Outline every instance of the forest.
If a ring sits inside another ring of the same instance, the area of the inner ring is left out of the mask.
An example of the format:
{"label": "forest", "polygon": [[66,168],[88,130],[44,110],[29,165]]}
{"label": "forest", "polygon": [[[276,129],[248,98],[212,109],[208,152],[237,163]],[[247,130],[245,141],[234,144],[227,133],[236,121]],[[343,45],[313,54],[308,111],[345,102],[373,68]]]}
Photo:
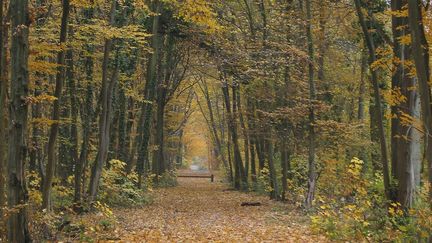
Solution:
{"label": "forest", "polygon": [[432,242],[432,88],[429,44],[432,40],[432,2],[426,0],[49,0],[0,0],[0,242],[305,242]]}

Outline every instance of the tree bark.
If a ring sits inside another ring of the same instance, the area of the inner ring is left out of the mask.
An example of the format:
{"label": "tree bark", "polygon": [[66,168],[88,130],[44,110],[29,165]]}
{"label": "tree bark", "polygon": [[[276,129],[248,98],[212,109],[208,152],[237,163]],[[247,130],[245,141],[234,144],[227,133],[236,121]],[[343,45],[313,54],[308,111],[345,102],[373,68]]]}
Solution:
{"label": "tree bark", "polygon": [[253,182],[256,182],[257,177],[256,164],[256,154],[255,150],[256,146],[256,137],[255,124],[254,120],[255,118],[253,102],[251,100],[248,96],[247,101],[247,114],[246,116],[249,130],[249,138],[250,144],[249,142],[250,149],[249,147],[250,153],[250,160],[251,178]]}
{"label": "tree bark", "polygon": [[155,16],[153,16],[152,31],[152,37],[151,44],[153,51],[151,55],[148,63],[147,72],[147,80],[144,92],[146,102],[143,103],[141,113],[143,123],[138,125],[141,126],[139,138],[141,140],[137,142],[138,149],[138,157],[136,169],[140,179],[142,178],[145,172],[145,168],[148,167],[148,147],[151,133],[150,128],[152,119],[153,109],[153,103],[155,98],[157,77],[157,66],[159,58],[160,46],[159,25],[160,19],[159,14],[161,10],[161,4],[158,0],[154,2],[154,8]]}
{"label": "tree bark", "polygon": [[[103,167],[107,161],[108,157],[108,152],[110,137],[110,121],[112,110],[112,98],[111,100],[112,91],[116,82],[118,81],[119,71],[118,63],[116,63],[110,81],[106,83],[106,87],[102,89],[102,97],[103,104],[102,105],[103,108],[99,119],[99,128],[100,132],[99,137],[99,143],[98,150],[95,162],[93,165],[90,179],[89,190],[89,201],[92,202],[95,200],[98,192],[99,184],[102,173]],[[110,49],[110,47],[106,46],[106,49]],[[118,62],[118,60],[115,61]]]}
{"label": "tree bark", "polygon": [[[408,0],[408,9],[409,15],[408,20],[411,33],[411,44],[413,51],[413,56],[417,73],[418,81],[418,88],[420,96],[423,124],[425,131],[425,152],[429,177],[429,183],[432,183],[432,141],[431,137],[432,131],[432,105],[431,103],[432,99],[430,81],[429,52],[429,47],[426,39],[422,16],[422,10],[421,12],[422,4],[420,0]],[[430,194],[430,199],[432,202],[432,190],[429,190]]]}
{"label": "tree bark", "polygon": [[360,85],[358,103],[358,113],[357,117],[359,121],[364,121],[365,117],[365,99],[366,89],[367,71],[367,53],[365,53],[366,52],[362,50],[361,61],[361,70]]}
{"label": "tree bark", "polygon": [[28,226],[27,204],[27,190],[25,180],[25,164],[27,147],[26,146],[26,133],[28,121],[28,105],[27,100],[29,88],[28,58],[29,54],[29,23],[30,25],[28,2],[27,0],[15,0],[10,2],[11,14],[11,27],[12,33],[10,54],[11,56],[11,91],[10,114],[10,131],[8,155],[8,204],[9,208],[17,208],[17,212],[11,215],[8,219],[8,242],[31,242],[30,234]]}
{"label": "tree bark", "polygon": [[118,134],[119,132],[118,140],[119,138],[118,147],[118,157],[121,161],[125,162],[127,161],[128,149],[127,138],[129,135],[127,129],[128,121],[127,123],[128,108],[127,99],[124,88],[123,87],[119,87],[119,115]]}
{"label": "tree bark", "polygon": [[306,33],[308,46],[309,64],[309,107],[309,137],[308,170],[308,191],[306,197],[305,204],[306,208],[310,208],[312,205],[314,199],[316,183],[317,175],[316,176],[315,154],[315,150],[316,144],[315,139],[315,112],[313,106],[313,104],[316,99],[315,85],[314,76],[314,51],[312,31],[311,0],[306,0],[306,13],[307,17],[306,26]]}
{"label": "tree bark", "polygon": [[[410,30],[404,27],[408,25],[408,18],[404,17],[392,16],[393,44],[393,48],[395,63],[394,63],[396,70],[393,75],[392,80],[393,90],[399,90],[406,100],[392,107],[392,133],[391,137],[392,145],[392,175],[398,181],[397,200],[403,207],[407,209],[411,207],[415,199],[415,192],[417,189],[416,181],[420,179],[415,177],[420,175],[415,170],[422,161],[414,156],[414,152],[419,152],[420,144],[414,124],[405,124],[401,122],[401,116],[408,115],[414,118],[420,118],[417,113],[418,107],[418,96],[417,92],[414,88],[416,85],[416,79],[409,74],[410,70],[406,66],[406,61],[411,58],[411,47],[400,43],[399,38],[410,34]],[[407,5],[407,0],[392,0],[392,11],[402,11],[403,7]]]}
{"label": "tree bark", "polygon": [[[90,143],[90,139],[93,132],[92,125],[92,120],[94,112],[93,105],[93,80],[94,64],[93,57],[90,55],[85,58],[84,63],[86,87],[86,92],[84,104],[81,110],[82,130],[82,136],[81,147],[79,157],[76,164],[74,174],[74,202],[76,207],[79,208],[81,203],[82,199],[83,188],[85,188],[85,174],[84,172],[86,167],[87,167]],[[90,8],[85,10],[84,15],[86,17],[87,21],[92,19],[94,14],[94,8]],[[86,50],[89,53],[93,53],[93,47],[90,45],[86,45]]]}
{"label": "tree bark", "polygon": [[377,71],[370,66],[376,61],[375,47],[371,36],[366,24],[361,7],[361,0],[354,0],[355,2],[356,10],[363,33],[367,47],[369,51],[369,66],[371,70],[374,93],[375,106],[377,107],[377,112],[378,124],[379,136],[381,151],[381,160],[383,167],[383,172],[385,192],[387,198],[390,199],[390,178],[388,164],[389,158],[387,148],[387,144],[384,126],[384,120],[383,115],[381,109],[381,98]]}
{"label": "tree bark", "polygon": [[[67,65],[66,76],[67,79],[70,99],[71,111],[71,123],[69,128],[70,130],[70,141],[71,145],[69,153],[71,159],[70,163],[72,166],[68,168],[74,168],[76,171],[79,157],[78,152],[79,152],[78,123],[78,116],[79,112],[78,108],[80,104],[77,95],[76,83],[74,75],[74,61],[73,50],[69,49],[66,54],[66,61]],[[72,170],[69,172],[71,173],[74,171]]]}
{"label": "tree bark", "polygon": [[250,153],[249,148],[250,150],[249,142],[250,138],[249,134],[248,129],[245,124],[241,101],[241,95],[240,90],[238,90],[237,95],[237,103],[239,118],[241,127],[243,134],[244,146],[244,150],[245,170],[244,168],[245,173],[244,177],[248,178],[249,173],[250,161]]}
{"label": "tree bark", "polygon": [[282,183],[281,200],[285,201],[286,199],[286,194],[288,190],[288,185],[287,181],[288,179],[289,163],[289,154],[286,142],[284,141],[282,141],[281,148],[281,159],[282,179]]}
{"label": "tree bark", "polygon": [[[53,123],[50,128],[50,134],[48,144],[48,159],[46,169],[46,174],[43,186],[42,197],[43,201],[42,204],[42,208],[48,211],[52,210],[51,209],[51,195],[52,181],[54,176],[55,162],[55,148],[57,136],[59,128],[60,120],[60,106],[62,90],[65,74],[65,50],[60,50],[57,56],[57,63],[59,66],[57,71],[56,80],[55,91],[54,96],[57,98],[54,102],[53,113],[52,117]],[[59,44],[62,45],[66,42],[67,35],[69,12],[70,5],[69,0],[63,0],[63,10],[61,21],[60,39]]]}
{"label": "tree bark", "polygon": [[134,110],[135,108],[135,101],[131,96],[128,100],[128,109],[126,127],[126,133],[125,146],[121,148],[121,153],[124,154],[125,158],[124,159],[126,163],[126,171],[128,174],[132,171],[134,164],[134,159],[136,152],[136,145],[135,147],[137,135],[134,138],[133,129],[135,122],[135,118],[136,114]]}
{"label": "tree bark", "polygon": [[[234,160],[234,187],[237,189],[242,189],[247,183],[244,177],[244,169],[240,152],[240,146],[239,148],[237,129],[235,123],[234,111],[231,110],[231,104],[229,94],[228,84],[226,80],[223,79],[222,90],[224,97],[224,101],[227,114],[228,129],[229,129],[231,136],[231,141],[233,146]],[[234,92],[233,96],[236,94]]]}
{"label": "tree bark", "polygon": [[270,139],[268,141],[268,157],[270,184],[272,188],[272,190],[270,193],[270,198],[272,199],[279,200],[280,198],[279,189],[277,181],[277,177],[276,170],[274,162],[274,156],[275,152],[274,151],[274,147],[272,139],[272,135],[270,135]]}
{"label": "tree bark", "polygon": [[7,142],[7,108],[6,104],[7,100],[8,85],[7,62],[7,56],[6,49],[8,37],[7,27],[4,23],[4,1],[0,0],[0,21],[1,25],[0,32],[0,137],[5,139],[0,140],[0,218],[4,217],[2,208],[6,205],[6,194],[5,196],[6,189],[6,181],[5,174],[6,176],[7,145],[6,140]]}
{"label": "tree bark", "polygon": [[153,165],[157,165],[157,170],[154,169],[154,173],[157,175],[163,175],[168,167],[164,152],[165,150],[165,142],[164,144],[165,136],[164,130],[165,128],[165,107],[167,103],[168,91],[171,82],[174,82],[171,75],[174,68],[173,58],[173,54],[175,46],[175,40],[173,34],[167,34],[166,39],[166,43],[165,62],[162,68],[164,73],[160,83],[157,88],[157,96],[156,127],[156,131],[155,142],[157,146],[157,149],[154,154],[153,159]]}
{"label": "tree bark", "polygon": [[81,113],[81,119],[83,122],[83,130],[81,146],[79,158],[77,162],[76,167],[74,173],[75,176],[74,181],[74,204],[80,204],[82,199],[82,193],[84,186],[84,172],[87,164],[89,152],[90,142],[90,138],[92,134],[93,129],[92,128],[93,106],[93,60],[90,56],[85,59],[86,79],[87,82],[85,104],[84,108]]}
{"label": "tree bark", "polygon": [[[89,201],[93,202],[96,198],[103,167],[107,160],[110,135],[110,118],[112,110],[111,104],[112,104],[111,94],[118,77],[118,63],[115,64],[115,71],[114,69],[110,80],[108,77],[109,56],[113,48],[113,39],[106,39],[104,47],[104,53],[102,65],[102,80],[101,95],[102,111],[99,118],[99,139],[98,150],[95,162],[92,168],[89,187]],[[117,0],[112,0],[110,14],[110,20],[109,18],[110,25],[114,25]]]}

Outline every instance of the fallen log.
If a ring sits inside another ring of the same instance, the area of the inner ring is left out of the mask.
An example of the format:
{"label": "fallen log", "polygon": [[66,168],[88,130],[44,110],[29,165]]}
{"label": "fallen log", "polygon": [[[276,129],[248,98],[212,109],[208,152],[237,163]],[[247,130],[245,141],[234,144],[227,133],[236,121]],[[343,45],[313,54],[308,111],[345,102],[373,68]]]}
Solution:
{"label": "fallen log", "polygon": [[242,201],[241,206],[261,206],[261,203],[259,202],[243,202]]}

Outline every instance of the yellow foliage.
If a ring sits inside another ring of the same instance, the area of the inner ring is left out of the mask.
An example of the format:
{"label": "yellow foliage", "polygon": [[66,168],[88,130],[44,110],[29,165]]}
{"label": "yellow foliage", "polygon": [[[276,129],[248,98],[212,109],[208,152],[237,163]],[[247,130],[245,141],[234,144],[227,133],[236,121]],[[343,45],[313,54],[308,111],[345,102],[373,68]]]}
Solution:
{"label": "yellow foliage", "polygon": [[405,45],[410,45],[411,43],[411,35],[409,34],[410,35],[405,35],[401,37],[400,36],[398,40],[400,44]]}
{"label": "yellow foliage", "polygon": [[87,0],[71,0],[70,3],[71,5],[76,7],[79,8],[89,8],[95,6],[96,2],[97,1]]}
{"label": "yellow foliage", "polygon": [[115,215],[114,215],[112,210],[111,209],[106,203],[102,203],[98,201],[96,201],[94,205],[94,207],[100,211],[103,214],[107,217],[110,218],[115,218]]}
{"label": "yellow foliage", "polygon": [[57,69],[59,66],[58,64],[43,60],[30,60],[29,63],[29,67],[30,71],[48,75],[54,75],[57,73]]}
{"label": "yellow foliage", "polygon": [[28,182],[29,180],[28,189],[29,202],[34,204],[35,205],[41,205],[42,203],[42,195],[40,189],[41,179],[39,175],[36,171],[31,171],[26,175],[27,179]]}
{"label": "yellow foliage", "polygon": [[31,123],[37,126],[43,126],[41,127],[50,126],[53,124],[57,122],[58,122],[60,121],[56,121],[46,118],[32,118]]}
{"label": "yellow foliage", "polygon": [[391,106],[396,106],[401,104],[407,102],[407,97],[403,95],[400,89],[400,88],[397,87],[392,89],[382,91],[385,101]]}
{"label": "yellow foliage", "polygon": [[204,0],[179,0],[177,1],[171,1],[171,3],[175,5],[178,10],[178,17],[183,19],[188,22],[195,24],[200,27],[204,28],[204,32],[211,34],[221,29],[221,27],[217,21],[216,15],[213,10],[211,5],[212,1]]}
{"label": "yellow foliage", "polygon": [[387,10],[385,13],[392,16],[400,18],[404,17],[408,17],[408,9],[405,7],[404,6],[402,10]]}
{"label": "yellow foliage", "polygon": [[377,48],[376,53],[377,57],[378,57],[376,61],[370,65],[373,70],[383,69],[384,70],[389,69],[389,67],[391,67],[394,61],[393,58],[393,51],[391,47],[389,46],[383,46],[385,47],[381,47]]}
{"label": "yellow foliage", "polygon": [[26,100],[28,104],[33,104],[45,102],[51,103],[58,99],[54,96],[53,96],[46,94],[40,94],[42,95],[34,96],[28,96]]}

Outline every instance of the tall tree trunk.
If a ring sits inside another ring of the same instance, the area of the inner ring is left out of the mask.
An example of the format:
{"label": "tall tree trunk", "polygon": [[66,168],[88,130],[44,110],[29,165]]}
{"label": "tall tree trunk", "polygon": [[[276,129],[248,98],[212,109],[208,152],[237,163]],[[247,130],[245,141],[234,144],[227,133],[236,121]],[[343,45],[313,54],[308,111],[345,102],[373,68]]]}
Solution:
{"label": "tall tree trunk", "polygon": [[[360,83],[358,101],[358,106],[357,119],[363,124],[365,124],[365,106],[366,92],[367,88],[366,81],[370,79],[369,78],[367,70],[368,64],[367,51],[364,47],[361,52],[360,71]],[[371,166],[367,150],[362,149],[359,153],[359,158],[364,162],[363,166],[362,171],[363,174],[367,172]]]}
{"label": "tall tree trunk", "polygon": [[309,65],[309,107],[310,111],[309,116],[309,156],[308,160],[309,164],[308,177],[308,190],[305,203],[306,207],[309,208],[311,207],[314,199],[317,175],[316,176],[315,154],[315,150],[316,144],[315,139],[315,112],[313,106],[313,104],[316,99],[315,87],[314,74],[314,51],[312,31],[311,0],[306,0],[306,13],[307,17],[306,28],[307,41],[308,45]]}
{"label": "tall tree trunk", "polygon": [[281,148],[281,159],[282,179],[282,183],[281,200],[285,201],[286,199],[286,194],[288,190],[288,184],[287,182],[288,178],[289,162],[289,154],[286,142],[284,141],[282,141]]}
{"label": "tall tree trunk", "polygon": [[[401,156],[397,161],[398,165],[397,166],[396,177],[398,184],[397,200],[406,210],[412,207],[415,201],[420,184],[420,172],[422,160],[421,155],[421,136],[418,130],[417,130],[412,123],[410,127],[405,125],[399,130],[403,131],[406,138],[400,142],[396,156]],[[404,110],[414,119],[420,119],[420,99],[417,91],[411,88],[416,86],[416,79],[408,76],[404,81],[404,85],[403,89],[407,96],[406,106]],[[406,86],[407,83],[410,86]]]}
{"label": "tall tree trunk", "polygon": [[[95,200],[98,192],[99,184],[102,173],[103,168],[108,158],[108,151],[110,139],[110,121],[112,110],[112,100],[111,98],[115,83],[117,82],[119,77],[119,73],[118,60],[117,60],[110,80],[106,83],[106,87],[102,88],[102,97],[102,111],[99,119],[99,131],[100,129],[98,151],[95,162],[92,167],[92,171],[90,179],[89,190],[89,201],[91,202]],[[107,49],[111,48],[106,46]],[[118,56],[115,58],[118,59]]]}
{"label": "tall tree trunk", "polygon": [[[272,139],[272,135],[270,135],[270,139],[268,141],[268,155],[269,173],[269,177],[270,183],[272,190],[270,193],[270,198],[272,199],[279,200],[280,198],[279,189],[277,181],[277,177],[276,170],[274,163],[274,156],[275,152],[274,151],[274,147]],[[270,134],[272,133],[271,131]]]}
{"label": "tall tree trunk", "polygon": [[[118,152],[119,130],[119,120],[120,116],[119,97],[119,85],[115,84],[112,91],[112,97],[111,95],[112,103],[112,117],[110,120],[110,133],[109,131],[110,136],[108,150],[107,162],[115,158],[118,158]],[[107,168],[109,168],[110,164],[108,164],[110,163],[106,164]]]}
{"label": "tall tree trunk", "polygon": [[[429,47],[426,39],[422,16],[422,2],[418,0],[408,0],[409,24],[411,32],[411,44],[413,51],[413,56],[417,73],[419,93],[420,95],[423,123],[425,131],[425,152],[428,165],[429,183],[432,183],[432,116],[432,103],[431,105],[432,98],[430,82],[429,52]],[[430,199],[432,202],[432,190],[429,190],[430,194]]]}
{"label": "tall tree trunk", "polygon": [[228,156],[229,174],[230,181],[233,185],[235,182],[235,178],[233,165],[232,158],[232,150],[231,137],[231,133],[229,129],[228,128],[227,135],[227,152]]}
{"label": "tall tree trunk", "polygon": [[157,146],[157,150],[154,151],[153,160],[152,165],[153,163],[153,173],[160,176],[165,172],[166,168],[166,162],[164,156],[164,132],[165,104],[166,88],[164,84],[161,84],[158,88],[157,108],[156,113],[156,120],[155,143]]}
{"label": "tall tree trunk", "polygon": [[251,177],[253,182],[256,182],[257,176],[256,165],[255,160],[256,162],[256,155],[255,151],[256,143],[256,135],[254,119],[255,117],[254,107],[250,97],[248,97],[247,100],[247,116],[246,114],[249,131],[249,138],[250,144],[249,142],[250,149],[249,147],[250,153],[250,159]]}
{"label": "tall tree trunk", "polygon": [[140,180],[143,176],[145,171],[146,163],[148,167],[148,147],[151,133],[150,128],[152,119],[153,109],[153,104],[147,102],[153,102],[155,97],[157,76],[157,66],[159,58],[160,45],[159,26],[160,19],[159,14],[161,10],[161,3],[157,0],[153,3],[154,5],[154,12],[157,13],[153,16],[152,31],[152,37],[151,44],[153,51],[151,55],[148,63],[147,72],[147,80],[144,92],[144,96],[146,101],[142,105],[141,116],[143,117],[142,122],[139,126],[141,126],[139,137],[140,140],[137,142],[138,150],[138,157],[136,170],[137,170]]}
{"label": "tall tree trunk", "polygon": [[[93,164],[89,187],[89,202],[95,201],[97,194],[103,167],[107,160],[110,135],[110,119],[112,107],[112,102],[111,95],[119,73],[117,59],[115,65],[115,70],[113,70],[111,79],[108,78],[109,57],[113,47],[113,39],[106,39],[104,47],[104,53],[102,65],[102,83],[100,99],[102,104],[102,110],[99,119],[99,125],[98,150],[95,163]],[[109,21],[111,26],[114,25],[117,0],[112,0]]]}
{"label": "tall tree trunk", "polygon": [[237,118],[239,113],[238,104],[238,100],[237,102],[238,97],[239,83],[233,83],[232,87],[232,119],[234,130],[232,134],[235,134],[236,140],[233,144],[234,144],[234,151],[235,165],[238,171],[239,171],[239,175],[241,183],[240,187],[243,189],[247,189],[247,178],[241,155],[240,149],[240,145],[238,141],[239,137],[238,132],[238,125]]}
{"label": "tall tree trunk", "polygon": [[256,150],[258,158],[259,164],[258,171],[258,175],[260,175],[262,170],[264,169],[265,162],[264,149],[264,144],[263,139],[261,136],[257,136],[255,142]]}
{"label": "tall tree trunk", "polygon": [[119,134],[118,139],[119,139],[118,146],[118,157],[121,161],[125,162],[127,161],[128,149],[127,138],[129,135],[127,129],[128,121],[127,123],[128,108],[127,99],[124,88],[123,87],[119,87],[119,119],[118,130]]}
{"label": "tall tree trunk", "polygon": [[[410,184],[405,188],[408,188],[407,192],[413,194],[414,197],[404,197],[410,200],[415,198],[416,189],[420,188],[421,174],[422,163],[423,159],[422,143],[422,133],[418,129],[412,128],[411,129],[408,136],[410,140],[410,147],[408,156],[410,157],[409,160],[412,163],[405,167],[408,175],[410,175],[406,181]],[[421,103],[418,91],[416,96],[410,96],[412,106],[411,109],[413,118],[417,120],[421,120]],[[401,202],[409,202],[410,207],[414,203],[402,199]]]}
{"label": "tall tree trunk", "polygon": [[[71,123],[69,128],[70,130],[70,142],[71,144],[69,154],[71,159],[70,163],[72,166],[68,167],[75,170],[79,167],[77,166],[79,157],[78,152],[79,143],[78,136],[78,113],[79,101],[77,95],[76,83],[74,75],[74,66],[73,53],[72,49],[68,49],[66,53],[66,61],[67,65],[66,76],[67,79],[69,92],[71,109]],[[74,171],[72,170],[69,172],[71,173]]]}
{"label": "tall tree trunk", "polygon": [[8,84],[8,77],[6,65],[7,57],[6,49],[8,37],[7,27],[4,23],[4,1],[0,0],[0,21],[1,25],[0,30],[0,137],[5,139],[0,140],[0,218],[4,217],[2,209],[5,206],[6,202],[5,192],[6,188],[6,182],[5,178],[6,172],[7,139],[7,108],[6,104],[7,100]]}
{"label": "tall tree trunk", "polygon": [[257,179],[256,164],[256,159],[255,146],[255,142],[253,137],[251,135],[250,137],[249,149],[250,153],[250,171],[252,182],[254,182],[255,183]]}
{"label": "tall tree trunk", "polygon": [[126,161],[129,157],[129,155],[131,152],[132,135],[133,129],[134,128],[136,112],[135,111],[135,100],[131,97],[130,96],[128,100],[127,111],[128,111],[127,115],[126,132],[125,136],[126,136],[125,142],[125,146],[121,148],[124,150],[125,157]]}
{"label": "tall tree trunk", "polygon": [[[400,43],[399,39],[410,34],[410,30],[404,27],[408,25],[408,18],[404,17],[392,16],[392,26],[394,42],[393,50],[396,70],[393,74],[392,81],[393,90],[399,90],[403,96],[408,99],[392,107],[392,133],[391,137],[392,145],[392,175],[398,181],[397,200],[402,206],[407,209],[411,207],[415,199],[415,192],[417,188],[416,182],[420,179],[414,177],[418,175],[415,171],[419,164],[421,164],[421,160],[416,159],[413,153],[419,150],[420,142],[416,135],[417,131],[413,128],[414,124],[403,124],[400,119],[405,115],[409,115],[414,118],[416,117],[417,104],[418,96],[417,91],[412,88],[416,86],[416,79],[412,77],[406,63],[411,57],[411,47]],[[407,2],[406,0],[392,0],[392,11],[402,11]]]}
{"label": "tall tree trunk", "polygon": [[[234,160],[234,187],[237,189],[242,189],[247,183],[244,178],[244,169],[240,152],[240,147],[239,147],[237,130],[235,120],[234,111],[231,110],[230,98],[229,93],[228,84],[225,79],[222,85],[222,90],[224,97],[225,106],[227,114],[228,122],[228,128],[230,132],[231,136],[231,141],[233,146]],[[234,92],[233,96],[236,94]],[[235,91],[235,88],[232,89]]]}
{"label": "tall tree trunk", "polygon": [[[216,116],[219,123],[218,127],[220,128],[221,140],[220,138],[221,146],[221,147],[226,149],[227,159],[227,163],[228,165],[227,170],[230,182],[233,183],[234,181],[234,176],[232,164],[231,144],[230,139],[231,141],[231,137],[229,129],[226,130],[226,125],[228,124],[224,121],[227,121],[227,117],[225,112],[223,108],[221,110],[220,107],[220,96],[216,96],[215,105]],[[225,136],[226,138],[226,144],[225,141]],[[224,101],[221,102],[224,103]]]}
{"label": "tall tree trunk", "polygon": [[[83,188],[85,187],[85,169],[87,164],[89,152],[90,142],[90,138],[93,131],[92,127],[93,107],[93,77],[94,67],[93,57],[90,55],[85,58],[84,64],[85,74],[86,84],[87,82],[85,99],[83,107],[81,111],[82,129],[83,130],[82,135],[81,147],[79,157],[76,164],[74,174],[74,200],[75,206],[79,208],[81,203],[82,197]],[[88,20],[92,20],[94,11],[93,8],[90,8],[85,11],[85,16]],[[89,53],[93,52],[93,47],[87,44],[86,49]]]}
{"label": "tall tree trunk", "polygon": [[361,7],[361,0],[354,0],[355,2],[356,10],[363,33],[365,40],[367,46],[369,51],[369,65],[372,76],[373,87],[374,91],[374,97],[375,105],[377,108],[376,114],[377,112],[379,136],[381,151],[381,159],[383,167],[383,172],[385,192],[387,198],[390,199],[390,178],[388,164],[389,158],[387,148],[387,144],[384,126],[384,120],[383,115],[381,109],[381,98],[377,71],[370,66],[376,61],[375,46],[365,21]]}
{"label": "tall tree trunk", "polygon": [[[391,107],[392,114],[391,129],[391,172],[394,179],[399,179],[400,175],[400,168],[402,164],[406,163],[407,156],[403,156],[409,148],[400,136],[407,134],[400,120],[400,113],[407,111],[403,109],[402,104],[398,104]],[[410,57],[407,56],[407,47],[399,43],[399,39],[406,34],[403,26],[407,25],[407,18],[405,17],[392,16],[393,48],[395,72],[393,72],[392,81],[392,89],[401,91],[401,94],[408,98],[406,93],[402,93],[403,91],[402,86],[405,79],[404,73],[407,71],[404,67],[404,59]],[[401,11],[404,4],[402,0],[391,0],[391,7],[392,11]]]}
{"label": "tall tree trunk", "polygon": [[167,34],[166,39],[165,56],[164,65],[162,65],[163,75],[157,88],[157,94],[156,131],[155,142],[157,146],[157,149],[154,154],[153,159],[153,165],[157,165],[157,171],[154,167],[154,172],[157,175],[161,175],[165,172],[168,167],[167,165],[167,161],[165,157],[165,142],[164,144],[165,135],[164,131],[165,127],[165,107],[167,102],[168,88],[173,80],[171,80],[171,76],[174,66],[173,59],[173,55],[175,44],[175,40],[173,34]]}
{"label": "tall tree trunk", "polygon": [[244,146],[245,170],[244,168],[245,173],[244,177],[248,178],[249,169],[250,163],[249,148],[250,150],[249,142],[249,138],[248,129],[245,124],[244,117],[242,109],[241,99],[240,86],[239,89],[237,93],[237,104],[240,123],[242,130],[243,134]]}
{"label": "tall tree trunk", "polygon": [[[53,113],[52,117],[53,123],[50,128],[50,134],[48,142],[48,159],[46,169],[46,174],[43,186],[42,197],[42,208],[51,211],[51,191],[52,183],[54,175],[55,163],[55,148],[57,136],[59,128],[60,119],[60,106],[62,90],[65,74],[65,50],[60,50],[57,56],[57,63],[59,66],[57,71],[56,80],[55,91],[54,96],[57,98],[54,102]],[[63,11],[61,21],[60,39],[59,44],[61,45],[66,42],[67,34],[69,11],[70,5],[69,0],[63,0]]]}
{"label": "tall tree trunk", "polygon": [[[70,152],[71,148],[71,144],[68,142],[64,142],[57,145],[57,155],[55,158],[55,173],[54,177],[57,176],[62,184],[66,184],[65,182],[70,174],[73,170],[73,166],[74,166],[71,162]],[[71,113],[71,109],[69,93],[69,87],[67,86],[60,98],[61,107],[60,108],[60,113],[58,121],[61,121],[66,119],[70,119]],[[60,141],[68,141],[71,136],[69,124],[59,124],[58,132],[58,136]],[[68,67],[65,68],[68,69]]]}
{"label": "tall tree trunk", "polygon": [[30,233],[28,228],[27,201],[27,190],[25,180],[26,140],[26,134],[28,119],[28,104],[26,100],[29,88],[28,58],[29,54],[29,23],[30,25],[28,2],[27,0],[15,0],[10,2],[11,14],[11,27],[12,33],[10,54],[11,56],[11,91],[10,114],[10,131],[8,155],[8,204],[9,208],[17,208],[17,212],[13,213],[8,220],[8,242],[31,242]]}
{"label": "tall tree trunk", "polygon": [[362,49],[361,62],[361,70],[360,85],[358,103],[358,113],[357,117],[359,121],[364,121],[365,117],[365,99],[366,89],[367,71],[367,53],[363,50]]}
{"label": "tall tree trunk", "polygon": [[85,62],[86,72],[86,79],[87,83],[84,109],[81,113],[81,118],[83,122],[83,132],[80,153],[75,169],[74,186],[74,203],[80,204],[82,199],[82,192],[84,185],[84,181],[83,181],[85,169],[86,168],[89,152],[90,142],[90,138],[93,130],[92,127],[93,105],[93,61],[92,57],[87,57]]}
{"label": "tall tree trunk", "polygon": [[125,158],[124,159],[126,163],[126,172],[129,174],[132,170],[135,163],[134,164],[134,159],[136,152],[136,145],[137,136],[134,136],[133,132],[134,122],[136,114],[134,108],[135,110],[135,101],[131,96],[128,100],[128,106],[127,104],[128,109],[125,136],[126,134],[125,144],[124,148],[122,145],[121,149],[121,153],[124,154]]}
{"label": "tall tree trunk", "polygon": [[181,167],[183,164],[183,155],[184,151],[183,136],[183,130],[180,130],[179,132],[178,139],[179,141],[177,147],[177,153],[175,158],[176,166]]}

